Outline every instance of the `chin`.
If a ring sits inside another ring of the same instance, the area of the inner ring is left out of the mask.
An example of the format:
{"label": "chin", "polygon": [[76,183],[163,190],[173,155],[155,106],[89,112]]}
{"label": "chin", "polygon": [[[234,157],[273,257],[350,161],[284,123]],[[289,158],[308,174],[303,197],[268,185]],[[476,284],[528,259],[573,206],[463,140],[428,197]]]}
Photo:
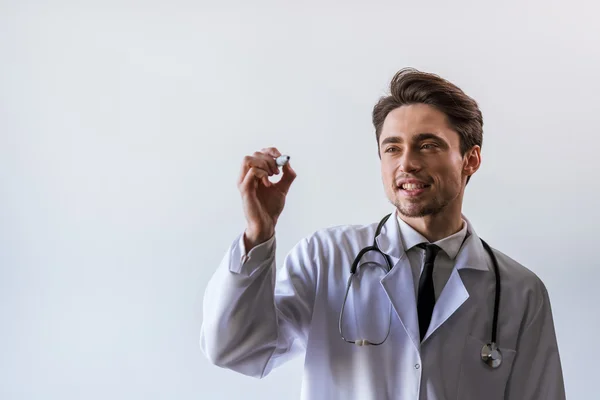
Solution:
{"label": "chin", "polygon": [[415,208],[397,207],[399,214],[405,217],[412,218],[419,218],[432,214],[432,213],[425,209],[420,208],[418,209]]}
{"label": "chin", "polygon": [[424,204],[405,202],[399,202],[399,201],[394,204],[401,215],[406,217],[413,218],[419,218],[440,213],[444,209],[445,205],[436,204],[434,203]]}

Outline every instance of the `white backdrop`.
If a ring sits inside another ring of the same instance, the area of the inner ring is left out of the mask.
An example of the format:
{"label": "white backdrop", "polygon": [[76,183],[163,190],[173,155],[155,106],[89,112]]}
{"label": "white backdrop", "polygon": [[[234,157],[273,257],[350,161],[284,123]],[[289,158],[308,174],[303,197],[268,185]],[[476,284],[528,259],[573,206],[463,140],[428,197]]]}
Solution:
{"label": "white backdrop", "polygon": [[271,145],[290,155],[297,175],[278,227],[278,262],[298,239],[320,228],[336,224],[374,222],[391,209],[382,188],[371,117],[372,107],[396,71],[406,65],[437,73],[455,82],[480,103],[484,117],[483,165],[467,188],[464,211],[482,237],[537,273],[545,281],[551,296],[569,400],[590,400],[596,389],[599,369],[595,350],[600,323],[600,264],[597,253],[599,216],[600,27],[595,20],[600,7],[592,2],[534,0],[501,5],[493,1],[415,2],[265,2],[139,1],[0,1],[0,398],[4,400],[31,399],[298,399],[303,360],[291,362],[260,382],[210,365],[200,352],[198,343],[203,290],[231,240],[245,227],[236,181],[242,156]]}

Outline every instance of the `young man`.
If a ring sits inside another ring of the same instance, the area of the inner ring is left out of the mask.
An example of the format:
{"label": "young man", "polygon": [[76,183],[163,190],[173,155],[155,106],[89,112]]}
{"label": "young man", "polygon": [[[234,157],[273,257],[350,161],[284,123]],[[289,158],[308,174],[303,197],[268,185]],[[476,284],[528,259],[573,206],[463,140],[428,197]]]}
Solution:
{"label": "young man", "polygon": [[451,83],[435,75],[404,68],[391,81],[391,93],[374,106],[373,117],[385,193],[395,209],[389,218],[364,226],[339,226],[321,230],[300,241],[287,255],[282,266],[275,267],[275,227],[296,174],[289,163],[284,166],[281,180],[273,185],[267,177],[280,173],[274,160],[282,154],[275,148],[265,149],[243,159],[239,182],[248,227],[233,241],[205,291],[201,348],[213,364],[261,379],[274,368],[299,353],[305,354],[305,371],[302,388],[303,399],[356,399],[565,400],[562,370],[548,294],[539,277],[506,255],[487,246],[461,211],[466,184],[480,166],[483,118],[476,102]]}

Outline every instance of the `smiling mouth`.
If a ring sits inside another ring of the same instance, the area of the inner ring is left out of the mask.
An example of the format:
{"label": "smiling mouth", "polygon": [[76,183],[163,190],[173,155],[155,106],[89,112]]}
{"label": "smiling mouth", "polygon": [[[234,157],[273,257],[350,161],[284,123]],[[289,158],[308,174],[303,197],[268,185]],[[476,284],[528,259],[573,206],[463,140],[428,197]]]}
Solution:
{"label": "smiling mouth", "polygon": [[423,195],[429,190],[431,186],[430,184],[414,183],[403,183],[398,188],[398,192],[402,197],[412,199],[420,198]]}
{"label": "smiling mouth", "polygon": [[410,191],[415,190],[419,190],[427,188],[431,186],[432,185],[426,184],[425,184],[405,183],[399,187],[400,189]]}

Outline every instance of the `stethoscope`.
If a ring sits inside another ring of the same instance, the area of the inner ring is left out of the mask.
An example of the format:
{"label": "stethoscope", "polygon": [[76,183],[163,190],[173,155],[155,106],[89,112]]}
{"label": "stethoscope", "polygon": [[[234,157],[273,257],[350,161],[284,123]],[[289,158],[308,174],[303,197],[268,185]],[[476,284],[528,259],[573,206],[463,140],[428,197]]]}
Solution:
{"label": "stethoscope", "polygon": [[[500,366],[502,362],[502,354],[497,345],[497,333],[498,315],[501,287],[498,263],[496,258],[490,246],[482,239],[480,239],[486,251],[490,256],[492,260],[495,273],[495,297],[493,321],[491,337],[491,341],[483,346],[481,352],[481,358],[484,363],[492,368],[496,368]],[[387,273],[391,271],[392,265],[389,256],[381,251],[376,244],[376,239],[374,239],[372,246],[368,246],[362,249],[357,255],[351,267],[351,273],[347,283],[347,287],[339,318],[339,331],[340,335],[344,341],[359,346],[373,345],[376,346],[383,344],[387,339],[390,333],[391,327],[392,310],[390,302],[388,331],[384,339],[379,342],[373,342],[363,339],[354,341],[345,338],[342,331],[342,322],[344,310],[351,284],[361,258],[369,251],[375,251],[383,256],[387,265],[387,270],[379,264],[376,264]],[[381,220],[375,232],[375,238],[378,236],[382,227],[392,214],[390,213]]]}

